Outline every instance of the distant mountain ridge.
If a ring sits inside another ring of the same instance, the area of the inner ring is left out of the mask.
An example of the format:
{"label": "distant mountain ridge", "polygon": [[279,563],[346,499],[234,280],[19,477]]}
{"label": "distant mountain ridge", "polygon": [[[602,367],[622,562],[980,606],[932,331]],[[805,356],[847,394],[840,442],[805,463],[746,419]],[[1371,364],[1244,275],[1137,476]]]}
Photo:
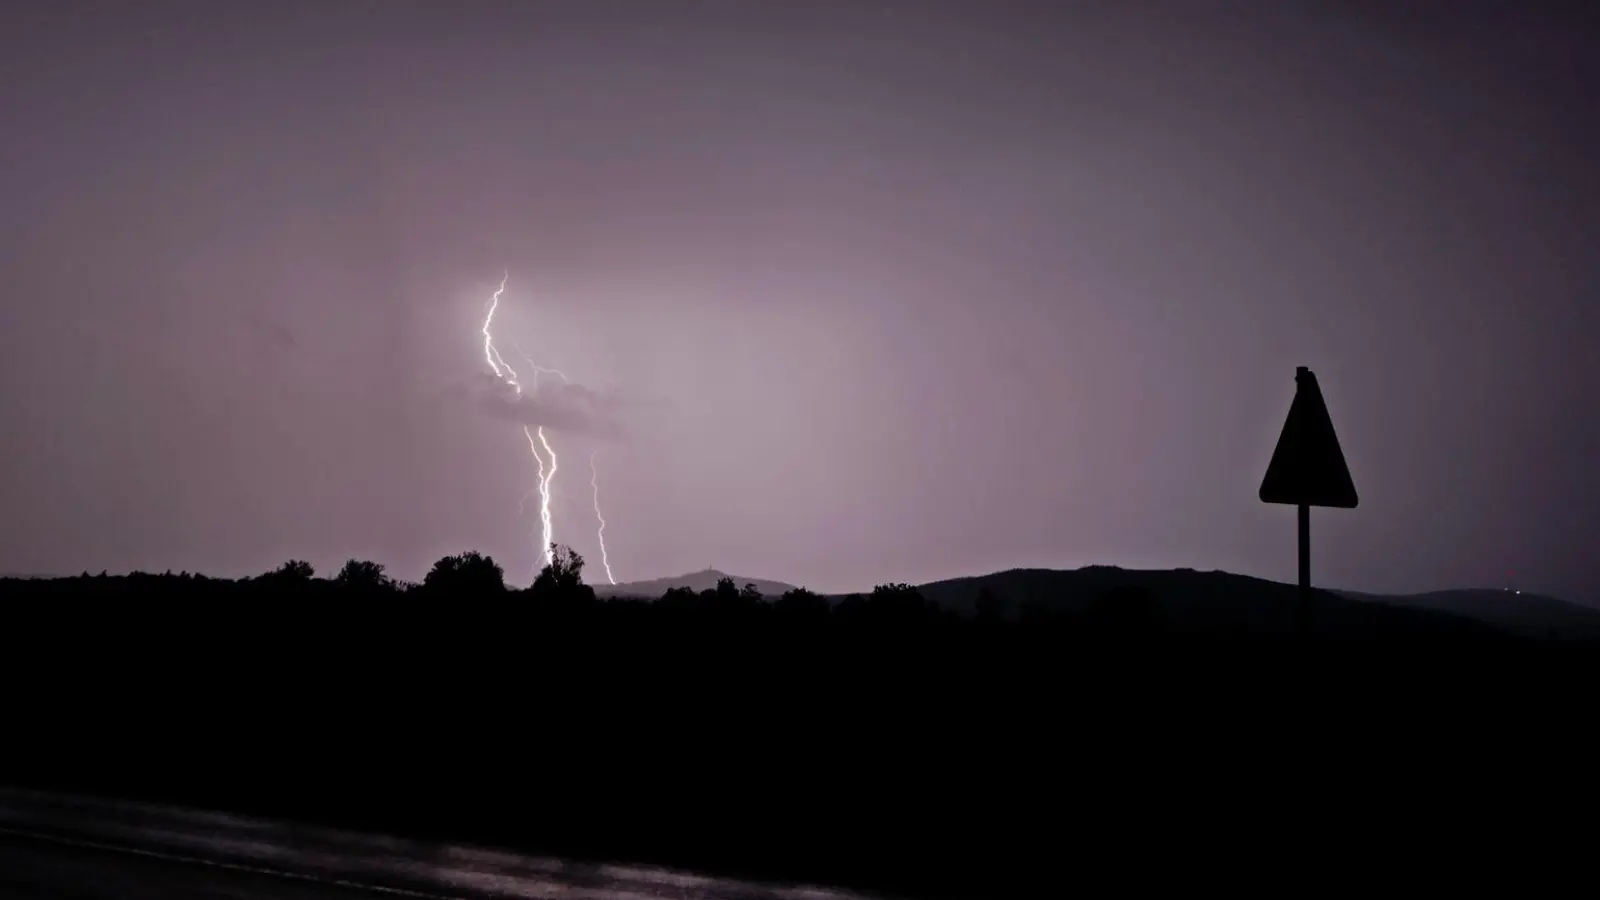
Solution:
{"label": "distant mountain ridge", "polygon": [[1515,633],[1535,637],[1559,636],[1600,639],[1600,609],[1552,597],[1519,591],[1488,589],[1457,589],[1404,595],[1377,595],[1338,590],[1339,595],[1355,599],[1392,603],[1415,608],[1465,615]]}
{"label": "distant mountain ridge", "polygon": [[[1197,626],[1220,625],[1274,631],[1292,627],[1298,593],[1297,586],[1214,570],[1135,570],[1106,566],[1092,566],[1074,570],[1018,569],[929,583],[918,587],[926,598],[953,608],[972,610],[982,592],[1011,607],[1033,603],[1060,609],[1083,609],[1096,597],[1113,589],[1142,589],[1157,598],[1174,623]],[[1499,590],[1449,590],[1410,595],[1386,595],[1319,589],[1313,607],[1313,618],[1341,620],[1386,617],[1397,621],[1410,614],[1447,616],[1493,627],[1501,632],[1540,637],[1600,638],[1600,610],[1550,597]]]}
{"label": "distant mountain ridge", "polygon": [[795,586],[779,581],[730,575],[712,568],[682,575],[615,584],[594,585],[595,594],[600,597],[637,597],[657,599],[670,589],[687,588],[696,592],[715,589],[719,581],[724,578],[731,578],[737,587],[742,588],[747,584],[752,584],[766,597],[775,598],[789,591],[794,590]]}
{"label": "distant mountain ridge", "polygon": [[[983,596],[1009,616],[1030,605],[1060,611],[1085,611],[1095,599],[1113,590],[1139,590],[1156,598],[1168,620],[1178,627],[1227,629],[1261,633],[1285,632],[1297,627],[1297,586],[1221,571],[1124,569],[1112,566],[1090,566],[1074,570],[1016,569],[925,583],[915,587],[935,604],[965,612],[975,612]],[[1443,621],[1446,627],[1489,628],[1502,633],[1541,637],[1600,638],[1600,609],[1541,595],[1482,589],[1440,591],[1408,595],[1389,595],[1318,589],[1312,607],[1312,618],[1320,630],[1339,632],[1376,628],[1405,630]],[[773,580],[731,576],[710,568],[679,576],[596,587],[597,596],[658,598],[670,588],[714,589],[718,580],[730,576],[739,587],[752,582],[765,597],[776,598],[795,586]],[[842,600],[847,594],[832,594],[831,600]]]}

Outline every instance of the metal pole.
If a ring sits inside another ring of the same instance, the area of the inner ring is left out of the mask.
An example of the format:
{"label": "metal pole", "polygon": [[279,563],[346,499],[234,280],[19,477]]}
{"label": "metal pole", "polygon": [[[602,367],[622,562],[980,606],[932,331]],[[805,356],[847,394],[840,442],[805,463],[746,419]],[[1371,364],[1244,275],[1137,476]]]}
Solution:
{"label": "metal pole", "polygon": [[1297,506],[1299,612],[1299,624],[1302,632],[1309,632],[1309,626],[1311,595],[1310,572],[1310,507],[1304,503]]}

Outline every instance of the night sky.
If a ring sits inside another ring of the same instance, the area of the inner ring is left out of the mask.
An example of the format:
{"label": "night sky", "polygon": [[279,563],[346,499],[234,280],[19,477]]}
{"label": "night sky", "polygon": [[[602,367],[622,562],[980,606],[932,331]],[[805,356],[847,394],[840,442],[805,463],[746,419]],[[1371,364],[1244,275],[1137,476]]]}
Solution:
{"label": "night sky", "polygon": [[[1363,503],[1313,514],[1314,583],[1373,592],[1511,586],[1580,599],[1600,597],[1600,252],[1600,31],[1575,14],[1527,3],[922,3],[294,2],[92,3],[6,3],[0,22],[0,571],[31,574],[173,569],[240,577],[301,557],[328,573],[354,555],[416,579],[442,554],[481,549],[524,584],[536,557],[538,518],[518,509],[536,474],[518,419],[543,424],[561,465],[553,483],[553,535],[598,563],[587,459],[596,456],[610,561],[619,581],[714,567],[836,591],[1026,566],[1196,567],[1295,580],[1294,510],[1255,497],[1292,395],[1296,365],[1316,371]],[[508,273],[494,332],[506,362],[557,367],[578,387],[533,403],[492,382],[480,331],[491,293]]]}

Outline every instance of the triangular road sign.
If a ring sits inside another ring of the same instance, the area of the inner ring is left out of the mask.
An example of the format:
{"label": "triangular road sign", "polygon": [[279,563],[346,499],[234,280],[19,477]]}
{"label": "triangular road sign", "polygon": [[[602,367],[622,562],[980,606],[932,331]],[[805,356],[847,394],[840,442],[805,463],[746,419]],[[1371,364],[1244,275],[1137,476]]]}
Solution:
{"label": "triangular road sign", "polygon": [[1296,393],[1278,442],[1259,491],[1260,500],[1268,503],[1345,508],[1356,508],[1358,498],[1315,376],[1307,367],[1298,367],[1296,375]]}

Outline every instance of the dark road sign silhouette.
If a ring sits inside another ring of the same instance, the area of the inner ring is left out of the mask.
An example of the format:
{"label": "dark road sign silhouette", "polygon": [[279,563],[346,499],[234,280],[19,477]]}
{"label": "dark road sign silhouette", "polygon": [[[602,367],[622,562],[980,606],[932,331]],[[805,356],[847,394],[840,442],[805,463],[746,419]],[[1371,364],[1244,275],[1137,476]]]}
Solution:
{"label": "dark road sign silhouette", "polygon": [[1315,375],[1307,367],[1298,367],[1296,375],[1296,393],[1259,492],[1260,500],[1268,503],[1345,508],[1356,508],[1358,497]]}
{"label": "dark road sign silhouette", "polygon": [[1263,502],[1296,506],[1302,627],[1306,625],[1304,618],[1309,612],[1310,594],[1310,555],[1309,510],[1311,506],[1354,509],[1358,504],[1358,497],[1315,375],[1305,366],[1296,370],[1296,392],[1278,442],[1259,490],[1259,497]]}

